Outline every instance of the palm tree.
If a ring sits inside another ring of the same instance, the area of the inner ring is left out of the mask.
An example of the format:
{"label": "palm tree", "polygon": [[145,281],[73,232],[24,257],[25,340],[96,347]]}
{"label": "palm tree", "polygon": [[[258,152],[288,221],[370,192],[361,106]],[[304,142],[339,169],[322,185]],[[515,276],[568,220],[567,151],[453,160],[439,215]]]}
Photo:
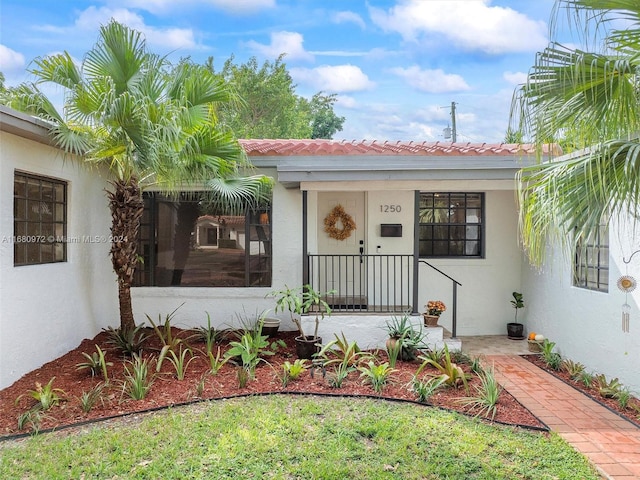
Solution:
{"label": "palm tree", "polygon": [[[261,195],[268,189],[269,180],[261,176],[239,177],[242,168],[249,166],[244,152],[232,133],[219,127],[216,115],[216,107],[231,98],[227,85],[205,68],[184,60],[173,66],[164,58],[148,52],[143,35],[112,20],[108,25],[101,27],[98,41],[86,55],[80,67],[76,66],[68,52],[34,60],[35,68],[31,71],[37,79],[35,84],[24,84],[16,88],[10,106],[33,113],[50,123],[52,134],[58,146],[66,152],[80,156],[86,165],[105,166],[112,175],[111,188],[107,193],[112,219],[111,230],[113,241],[110,251],[113,267],[117,274],[121,329],[135,327],[132,310],[130,289],[138,259],[136,251],[139,226],[143,209],[142,190],[149,187],[165,192],[175,192],[185,187],[196,188],[205,186],[232,208]],[[51,102],[39,89],[39,84],[48,82],[63,87],[65,92],[64,115],[60,115]]]}
{"label": "palm tree", "polygon": [[551,238],[565,247],[574,245],[596,233],[599,225],[607,223],[612,216],[625,215],[637,216],[640,191],[640,143],[637,138],[640,127],[640,3],[623,0],[559,0],[554,7],[553,25],[557,23],[564,12],[581,27],[585,49],[570,48],[553,41],[537,56],[526,83],[516,93],[511,119],[513,129],[533,139],[540,145],[562,138],[562,146],[574,152],[564,161],[544,161],[519,173],[520,228],[524,245],[532,264],[540,264],[544,258],[546,243]]}

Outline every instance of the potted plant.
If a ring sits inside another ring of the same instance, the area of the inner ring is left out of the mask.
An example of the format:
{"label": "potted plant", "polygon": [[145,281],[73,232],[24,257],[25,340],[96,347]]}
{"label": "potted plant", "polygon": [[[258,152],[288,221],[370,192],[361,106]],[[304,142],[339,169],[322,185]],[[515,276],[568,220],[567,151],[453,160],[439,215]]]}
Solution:
{"label": "potted plant", "polygon": [[401,317],[393,317],[385,322],[389,338],[386,342],[386,348],[389,355],[393,352],[403,361],[410,361],[415,359],[419,350],[423,345],[424,335],[420,329],[416,330],[409,320],[409,316],[405,315]]}
{"label": "potted plant", "polygon": [[268,317],[266,311],[260,316],[259,321],[261,325],[262,334],[271,337],[277,335],[279,328],[281,322],[279,318],[272,317]]}
{"label": "potted plant", "polygon": [[446,306],[442,301],[436,300],[429,300],[425,306],[426,311],[423,313],[424,321],[425,326],[437,326],[440,315],[446,310]]}
{"label": "potted plant", "polygon": [[[322,338],[318,336],[318,330],[320,319],[327,315],[331,315],[331,309],[327,303],[323,299],[325,295],[315,290],[309,285],[305,285],[304,287],[292,289],[286,286],[283,290],[272,292],[270,295],[276,297],[276,302],[275,313],[288,311],[292,321],[298,329],[299,336],[295,337],[297,356],[302,359],[311,359],[319,350],[322,342]],[[315,314],[315,327],[313,335],[307,335],[303,330],[300,316],[309,313]]]}
{"label": "potted plant", "polygon": [[507,323],[507,330],[508,338],[516,340],[524,339],[524,325],[521,323],[519,323],[517,317],[519,309],[524,308],[523,294],[515,291],[512,294],[513,298],[510,302],[515,310],[515,317],[514,322]]}

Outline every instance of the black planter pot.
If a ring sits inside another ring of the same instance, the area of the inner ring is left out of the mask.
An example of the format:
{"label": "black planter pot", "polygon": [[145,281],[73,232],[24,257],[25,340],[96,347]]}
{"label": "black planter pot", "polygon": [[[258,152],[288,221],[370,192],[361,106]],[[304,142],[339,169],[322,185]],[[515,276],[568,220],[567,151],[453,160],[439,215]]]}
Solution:
{"label": "black planter pot", "polygon": [[318,353],[321,347],[322,339],[321,337],[305,336],[299,336],[295,338],[296,346],[296,353],[299,359],[312,359],[314,354]]}
{"label": "black planter pot", "polygon": [[507,333],[509,339],[519,340],[524,339],[524,324],[512,322],[507,324]]}

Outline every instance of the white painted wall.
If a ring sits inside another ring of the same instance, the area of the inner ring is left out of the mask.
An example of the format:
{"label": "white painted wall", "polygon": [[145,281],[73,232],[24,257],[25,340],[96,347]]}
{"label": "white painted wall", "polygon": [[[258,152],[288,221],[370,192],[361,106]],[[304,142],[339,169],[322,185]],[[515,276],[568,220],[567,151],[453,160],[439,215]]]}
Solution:
{"label": "white painted wall", "polygon": [[640,289],[628,294],[627,302],[631,306],[630,333],[623,333],[621,326],[621,307],[625,302],[625,294],[617,288],[616,283],[620,275],[627,273],[636,279],[640,279],[640,253],[635,255],[627,267],[621,259],[628,260],[633,252],[640,248],[638,241],[640,231],[635,232],[614,226],[610,230],[610,264],[609,291],[605,293],[572,287],[571,259],[557,250],[552,251],[540,271],[525,265],[523,277],[523,290],[525,302],[524,316],[528,330],[543,334],[556,344],[556,349],[563,357],[583,363],[589,371],[605,374],[609,378],[618,377],[622,383],[632,389],[636,396],[640,393]]}
{"label": "white painted wall", "polygon": [[13,234],[13,181],[15,169],[30,173],[61,179],[68,182],[68,236],[108,236],[110,217],[104,190],[107,185],[95,170],[89,171],[71,160],[63,161],[58,150],[5,132],[0,132],[0,267],[0,389],[8,386],[28,372],[76,347],[83,339],[93,337],[104,327],[118,323],[117,292],[115,277],[108,254],[110,243],[76,243],[68,245],[68,261],[63,263],[13,267],[13,244],[8,240]]}
{"label": "white painted wall", "polygon": [[[517,229],[517,213],[513,191],[499,190],[485,191],[486,244],[485,259],[424,259],[462,284],[458,289],[457,336],[484,335],[506,335],[506,323],[513,321],[514,311],[510,303],[512,291],[521,291],[521,272],[522,254],[518,244]],[[447,311],[442,314],[439,324],[450,330],[452,326],[452,282],[424,264],[420,264],[420,280],[419,305],[421,309],[430,300],[442,300],[447,306]],[[467,191],[479,191],[468,184]]]}
{"label": "white painted wall", "polygon": [[[302,285],[302,193],[296,189],[287,189],[279,184],[274,185],[272,217],[273,231],[272,247],[273,253],[273,268],[272,287],[211,287],[137,287],[132,289],[132,302],[136,323],[146,322],[149,326],[146,315],[149,315],[156,323],[159,315],[163,318],[177,308],[172,324],[182,328],[206,325],[208,311],[213,326],[226,327],[237,325],[244,318],[254,319],[264,311],[275,308],[275,300],[266,296],[274,290],[284,288],[285,284],[291,287]],[[287,315],[271,315],[282,319],[281,330],[291,330],[296,329]],[[275,176],[275,170],[262,170],[265,175]]]}

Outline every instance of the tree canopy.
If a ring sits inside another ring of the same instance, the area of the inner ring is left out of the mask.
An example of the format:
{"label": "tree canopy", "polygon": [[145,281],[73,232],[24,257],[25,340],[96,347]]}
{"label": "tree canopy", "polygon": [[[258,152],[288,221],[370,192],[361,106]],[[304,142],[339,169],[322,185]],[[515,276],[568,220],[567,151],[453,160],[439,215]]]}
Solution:
{"label": "tree canopy", "polygon": [[[318,92],[309,100],[295,93],[296,88],[281,55],[275,62],[266,61],[260,66],[255,56],[243,64],[234,64],[234,57],[229,58],[217,74],[232,87],[236,96],[235,101],[220,107],[219,112],[220,121],[228,125],[238,138],[321,138],[330,139],[336,133],[342,130],[345,118],[337,116],[333,109],[337,95]],[[209,70],[214,71],[213,58],[206,63]]]}

